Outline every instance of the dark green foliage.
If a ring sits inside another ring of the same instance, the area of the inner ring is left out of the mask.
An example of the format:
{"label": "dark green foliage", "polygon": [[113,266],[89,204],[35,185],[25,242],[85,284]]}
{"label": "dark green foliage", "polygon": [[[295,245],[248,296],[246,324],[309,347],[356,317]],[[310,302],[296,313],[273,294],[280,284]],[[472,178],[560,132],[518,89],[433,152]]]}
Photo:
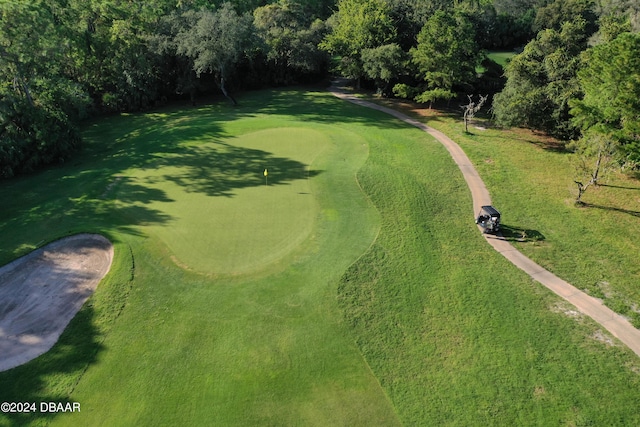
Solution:
{"label": "dark green foliage", "polygon": [[547,2],[544,0],[494,0],[493,4],[499,14],[503,14],[516,17],[517,16],[521,16],[527,14],[529,10],[534,10],[541,5],[545,4]]}
{"label": "dark green foliage", "polygon": [[[145,110],[163,105],[169,100],[188,95],[194,104],[198,95],[221,90],[232,100],[231,90],[317,81],[326,76],[330,59],[336,71],[359,82],[363,77],[383,95],[391,95],[393,86],[397,95],[429,101],[469,93],[494,93],[502,89],[505,79],[488,63],[479,68],[483,50],[518,50],[535,36],[532,29],[545,29],[507,72],[507,82],[494,107],[499,123],[540,129],[562,138],[577,137],[576,126],[571,123],[567,99],[580,96],[575,76],[578,55],[588,44],[608,43],[623,32],[639,30],[640,5],[634,0],[603,0],[594,7],[594,0],[504,0],[483,1],[426,0],[151,0],[143,2],[95,0],[0,1],[0,93],[23,99],[19,104],[36,108],[72,123],[93,114]],[[637,152],[638,141],[626,141],[625,148]],[[404,60],[409,51],[412,61]],[[485,70],[480,79],[475,74]]]}
{"label": "dark green foliage", "polygon": [[471,15],[477,28],[477,39],[481,48],[488,49],[511,49],[523,46],[536,35],[531,28],[535,14],[533,10],[528,10],[524,15],[514,16],[495,12],[495,9],[489,9],[483,15],[477,16]]}
{"label": "dark green foliage", "polygon": [[367,77],[375,80],[379,91],[386,95],[390,95],[390,82],[400,76],[406,68],[405,61],[405,53],[398,44],[393,43],[370,49],[363,49],[361,57],[365,73]]}
{"label": "dark green foliage", "polygon": [[397,41],[403,49],[406,51],[415,46],[417,35],[429,18],[438,10],[452,10],[456,3],[452,0],[435,0],[427,1],[405,0],[389,0],[390,8],[390,14],[397,30]]}
{"label": "dark green foliage", "polygon": [[338,9],[331,22],[331,31],[320,45],[332,54],[353,57],[358,57],[361,53],[362,49],[373,48],[392,42],[396,34],[395,28],[391,19],[389,5],[383,0],[339,0]]}
{"label": "dark green foliage", "polygon": [[334,55],[341,56],[342,60],[338,67],[343,76],[359,80],[364,75],[364,71],[361,56],[363,50],[377,47],[394,42],[396,35],[396,29],[390,14],[391,10],[388,2],[381,0],[338,0],[338,10],[328,21],[331,30],[320,44],[321,48]]}
{"label": "dark green foliage", "polygon": [[476,91],[483,93],[495,94],[503,89],[506,81],[504,77],[504,70],[502,66],[489,57],[487,57],[482,60],[481,65],[484,70],[475,87]]}
{"label": "dark green foliage", "polygon": [[629,26],[627,31],[640,32],[640,3],[636,0],[602,0],[599,4],[599,14],[601,18],[605,18],[612,17],[627,22]]}
{"label": "dark green foliage", "polygon": [[503,91],[495,96],[493,106],[496,121],[502,126],[522,126],[544,131],[563,139],[569,139],[577,136],[577,128],[570,122],[569,107],[569,100],[577,96],[580,90],[577,80],[576,74],[581,64],[579,55],[586,47],[587,35],[585,31],[585,23],[582,19],[563,24],[561,32],[551,29],[540,32],[535,40],[529,43],[521,54],[515,56],[506,68],[507,82]]}
{"label": "dark green foliage", "polygon": [[394,85],[393,90],[394,95],[400,98],[412,99],[419,94],[419,90],[417,88],[404,83],[401,83]]}
{"label": "dark green foliage", "polygon": [[415,100],[420,103],[429,103],[430,108],[434,101],[441,100],[450,100],[454,98],[456,94],[450,90],[439,88],[428,90],[423,92],[414,97]]}
{"label": "dark green foliage", "polygon": [[606,43],[612,41],[619,35],[626,32],[631,32],[632,27],[628,17],[616,15],[602,15],[599,20],[599,30],[595,37],[597,39],[595,44]]}
{"label": "dark green foliage", "polygon": [[595,132],[616,142],[624,153],[628,161],[636,165],[640,163],[640,34],[624,33],[609,43],[597,46],[585,52],[583,59],[585,67],[578,72],[578,78],[584,95],[582,99],[573,100],[571,112],[575,117],[573,122],[585,132]]}
{"label": "dark green foliage", "polygon": [[194,77],[189,69],[183,69],[181,74],[183,85],[191,93],[192,101],[197,84],[193,79],[204,74],[213,75],[219,88],[230,101],[235,104],[235,100],[227,89],[226,83],[234,74],[235,68],[254,43],[252,17],[248,14],[239,15],[228,1],[214,11],[204,7],[198,10],[177,11],[162,18],[160,31],[149,39],[153,48],[158,54],[166,54],[180,58],[195,74]]}
{"label": "dark green foliage", "polygon": [[309,22],[309,18],[303,5],[286,0],[280,0],[279,2],[255,9],[253,13],[254,19],[253,23],[263,44],[261,49],[266,56],[269,79],[269,83],[280,85],[290,84],[302,78],[306,74],[319,74],[326,70],[328,59],[326,52],[320,50],[318,46],[326,34],[326,27],[323,21],[317,19]]}
{"label": "dark green foliage", "polygon": [[555,1],[537,10],[537,13],[532,27],[535,32],[550,28],[560,31],[564,23],[581,18],[586,22],[585,31],[589,37],[597,30],[597,16],[595,12],[596,3],[592,0],[555,0]]}
{"label": "dark green foliage", "polygon": [[437,11],[427,22],[419,33],[417,46],[410,51],[413,64],[417,67],[419,79],[425,82],[427,90],[440,89],[451,91],[455,88],[466,88],[471,86],[475,79],[475,69],[480,59],[480,52],[475,40],[475,31],[470,21],[463,13]]}
{"label": "dark green foliage", "polygon": [[68,34],[59,24],[65,16],[56,3],[32,2],[0,2],[0,94],[0,178],[11,177],[20,173],[33,171],[40,166],[64,160],[80,143],[80,137],[69,118],[77,119],[86,115],[89,99],[84,88],[66,75],[64,55],[70,44],[62,42]]}
{"label": "dark green foliage", "polygon": [[13,97],[5,97],[0,100],[0,178],[7,178],[19,173],[30,172],[43,165],[64,161],[76,149],[80,146],[81,138],[77,130],[73,127],[64,113],[54,110],[48,110],[42,107],[31,105],[24,99]]}

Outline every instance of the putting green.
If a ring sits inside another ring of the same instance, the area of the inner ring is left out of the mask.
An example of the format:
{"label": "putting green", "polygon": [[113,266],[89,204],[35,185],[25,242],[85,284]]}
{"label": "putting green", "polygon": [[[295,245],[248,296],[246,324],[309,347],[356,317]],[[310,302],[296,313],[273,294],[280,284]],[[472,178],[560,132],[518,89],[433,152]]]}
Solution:
{"label": "putting green", "polygon": [[[185,150],[191,161],[172,161],[185,155],[184,151],[173,154],[153,168],[138,171],[120,187],[120,197],[126,199],[140,187],[164,192],[167,196],[144,205],[148,208],[158,210],[171,219],[168,225],[151,226],[152,230],[171,250],[176,263],[186,268],[209,274],[235,275],[257,270],[290,254],[310,235],[319,211],[311,180],[321,171],[313,170],[313,161],[332,143],[324,133],[312,129],[299,127],[265,129],[234,137],[202,143],[187,144]],[[264,169],[269,172],[265,180]]]}

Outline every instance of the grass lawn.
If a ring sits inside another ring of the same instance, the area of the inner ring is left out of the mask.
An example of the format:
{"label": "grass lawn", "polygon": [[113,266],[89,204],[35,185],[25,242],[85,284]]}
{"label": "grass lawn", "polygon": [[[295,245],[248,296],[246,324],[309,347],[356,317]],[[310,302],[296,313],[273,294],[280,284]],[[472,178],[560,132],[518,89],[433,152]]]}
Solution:
{"label": "grass lawn", "polygon": [[606,335],[589,319],[574,317],[567,304],[525,275],[487,245],[472,221],[471,198],[462,177],[443,147],[425,137],[389,144],[383,138],[371,144],[371,156],[359,174],[363,186],[382,215],[381,233],[370,251],[348,270],[339,287],[341,305],[363,353],[396,406],[405,425],[608,425],[612,420],[621,425],[634,425],[640,421],[637,409],[640,365],[638,358],[625,347],[612,347],[602,342]]}
{"label": "grass lawn", "polygon": [[514,51],[493,51],[486,54],[489,58],[500,65],[505,68],[510,59],[516,54]]}
{"label": "grass lawn", "polygon": [[503,215],[504,232],[516,247],[541,265],[577,287],[602,300],[615,311],[629,317],[636,327],[640,327],[640,264],[637,259],[640,251],[640,180],[623,174],[611,174],[603,180],[604,185],[589,189],[583,197],[585,208],[575,207],[574,201],[577,194],[572,156],[555,141],[524,129],[502,130],[492,128],[490,123],[482,119],[475,120],[478,127],[470,126],[470,134],[466,134],[460,117],[423,109],[417,114],[416,105],[395,104],[410,114],[416,114],[426,124],[442,131],[459,144],[471,159],[487,186],[494,204]]}
{"label": "grass lawn", "polygon": [[[589,320],[566,315],[567,308],[487,246],[472,222],[471,199],[463,180],[444,148],[420,131],[379,113],[348,104],[322,92],[264,91],[243,95],[240,108],[220,104],[103,119],[86,128],[87,147],[74,161],[38,174],[1,183],[0,197],[11,202],[0,214],[0,262],[5,262],[49,240],[78,231],[101,232],[113,240],[117,251],[112,270],[51,351],[26,365],[0,374],[0,401],[74,401],[82,404],[81,414],[0,416],[0,424],[105,425],[388,425],[564,424],[569,425],[638,424],[639,361],[628,350],[602,342],[600,330]],[[519,227],[509,212],[506,224]],[[269,169],[268,187],[262,173]]]}
{"label": "grass lawn", "polygon": [[[367,139],[356,131],[374,122],[364,114],[360,124],[329,124],[325,103],[343,120],[354,113],[327,95],[267,92],[245,98],[236,110],[224,104],[105,119],[86,128],[87,149],[73,164],[5,183],[2,192],[14,202],[2,217],[2,229],[15,237],[4,241],[3,254],[6,260],[41,241],[79,230],[100,231],[117,241],[115,268],[52,351],[21,368],[0,374],[2,400],[49,401],[72,399],[82,404],[82,413],[40,418],[25,415],[19,422],[83,425],[261,425],[265,424],[344,425],[399,424],[395,410],[369,369],[345,327],[335,299],[337,283],[347,267],[371,245],[379,229],[379,217],[354,177],[368,155]],[[262,171],[269,170],[267,186]],[[112,304],[123,310],[112,313]]]}
{"label": "grass lawn", "polygon": [[[185,144],[185,148],[194,152],[194,163],[185,168],[181,165],[173,166],[175,156],[184,159],[184,153],[178,153],[162,160],[158,166],[134,172],[126,180],[119,197],[135,198],[135,188],[141,183],[148,189],[164,192],[165,199],[151,201],[148,206],[160,210],[172,218],[169,226],[162,224],[151,225],[151,232],[167,243],[179,264],[204,273],[235,275],[257,270],[285,256],[307,239],[315,226],[319,206],[314,196],[312,185],[316,175],[322,172],[314,169],[313,161],[333,144],[327,133],[308,128],[283,127],[267,129],[217,141]],[[237,180],[238,188],[223,192],[214,188],[225,179]],[[231,162],[218,160],[222,156],[238,157]],[[263,169],[267,169],[267,178],[263,177]],[[264,117],[254,121],[264,122]]]}

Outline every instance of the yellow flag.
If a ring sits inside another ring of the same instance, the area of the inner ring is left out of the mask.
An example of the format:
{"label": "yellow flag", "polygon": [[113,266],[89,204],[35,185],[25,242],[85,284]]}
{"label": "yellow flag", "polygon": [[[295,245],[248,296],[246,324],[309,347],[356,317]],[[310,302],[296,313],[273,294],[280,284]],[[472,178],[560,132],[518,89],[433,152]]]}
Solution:
{"label": "yellow flag", "polygon": [[265,177],[268,176],[268,172],[266,168],[264,171],[264,175]]}

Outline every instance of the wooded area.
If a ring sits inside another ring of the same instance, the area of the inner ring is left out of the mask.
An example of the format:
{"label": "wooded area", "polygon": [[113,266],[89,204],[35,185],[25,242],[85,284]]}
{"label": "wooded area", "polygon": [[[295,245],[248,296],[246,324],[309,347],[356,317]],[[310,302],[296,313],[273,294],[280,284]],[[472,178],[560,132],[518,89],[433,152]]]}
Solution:
{"label": "wooded area", "polygon": [[[408,98],[431,103],[440,99],[466,99],[469,94],[493,94],[493,112],[498,125],[523,126],[546,132],[564,140],[575,140],[573,148],[586,156],[607,156],[614,162],[637,168],[640,163],[640,8],[634,0],[278,0],[236,0],[229,2],[198,0],[153,0],[142,2],[122,0],[1,0],[0,9],[0,177],[7,177],[34,170],[41,165],[63,161],[82,143],[77,123],[88,117],[107,113],[145,110],[181,97],[196,102],[198,96],[220,90],[230,102],[235,104],[234,91],[317,81],[332,71],[370,85],[384,95]],[[488,50],[521,50],[504,70],[485,55]]]}

